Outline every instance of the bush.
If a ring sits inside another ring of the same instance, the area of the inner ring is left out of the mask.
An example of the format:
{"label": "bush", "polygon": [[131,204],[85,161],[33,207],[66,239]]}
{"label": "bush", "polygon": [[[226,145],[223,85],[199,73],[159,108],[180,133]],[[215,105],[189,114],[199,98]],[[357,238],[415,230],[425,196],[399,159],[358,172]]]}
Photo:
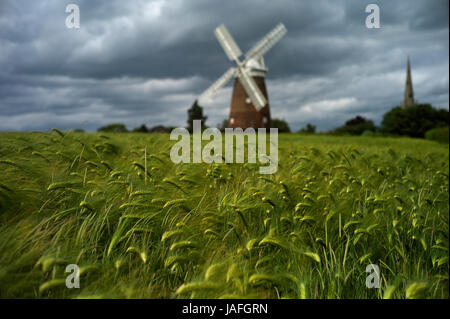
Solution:
{"label": "bush", "polygon": [[114,133],[128,132],[128,131],[125,125],[121,123],[113,123],[115,124],[110,124],[99,128],[97,131],[100,132],[116,132]]}
{"label": "bush", "polygon": [[363,136],[374,136],[374,132],[371,130],[366,130],[360,135]]}
{"label": "bush", "polygon": [[313,125],[309,123],[307,123],[306,127],[301,129],[300,131],[299,129],[299,133],[315,134],[316,130],[316,126]]}
{"label": "bush", "polygon": [[426,132],[425,137],[426,139],[436,141],[440,143],[449,143],[449,128],[448,126],[446,127],[438,128],[430,130]]}
{"label": "bush", "polygon": [[333,130],[329,133],[340,135],[350,134],[351,135],[361,135],[363,132],[368,131],[375,131],[376,129],[375,125],[374,125],[373,121],[366,119],[363,117],[358,115],[358,116],[347,121],[344,126],[339,127],[334,130]]}
{"label": "bush", "polygon": [[286,121],[282,119],[278,119],[274,118],[271,122],[272,124],[272,128],[278,128],[278,132],[281,133],[290,133],[291,131],[289,125]]}
{"label": "bush", "polygon": [[133,129],[133,132],[148,133],[149,131],[145,124],[143,124],[139,127],[137,127]]}
{"label": "bush", "polygon": [[406,135],[412,137],[424,137],[426,132],[435,128],[444,127],[449,125],[449,111],[442,109],[435,109],[429,104],[419,104],[408,107],[409,108],[396,107],[384,114],[382,122],[382,132],[390,134],[401,135]]}

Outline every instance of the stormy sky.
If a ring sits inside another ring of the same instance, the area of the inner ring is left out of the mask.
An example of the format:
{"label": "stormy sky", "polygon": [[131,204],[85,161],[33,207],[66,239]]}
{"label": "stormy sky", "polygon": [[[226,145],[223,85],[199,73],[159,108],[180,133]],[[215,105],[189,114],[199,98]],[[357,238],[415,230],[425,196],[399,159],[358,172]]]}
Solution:
{"label": "stormy sky", "polygon": [[[449,109],[449,0],[349,1],[249,0],[241,1],[189,0],[124,1],[120,0],[47,0],[0,0],[0,131],[28,130],[71,129],[81,128],[87,131],[94,131],[103,124],[123,122],[130,129],[145,124],[149,127],[157,125],[186,126],[187,110],[202,91],[232,66],[213,34],[213,29],[224,22],[244,53],[279,22],[283,22],[288,30],[287,35],[264,56],[269,71],[266,80],[272,117],[286,119],[294,131],[311,122],[323,131],[342,125],[349,118],[360,114],[379,124],[384,113],[402,102],[406,72],[406,58],[410,55],[415,98],[422,103],[430,103],[436,107]],[[232,87],[232,81],[208,102],[203,104],[208,126],[215,126],[228,116]],[[371,3],[379,4],[381,29],[366,29],[366,6]],[[66,28],[66,5],[76,3],[80,9],[80,29]]]}

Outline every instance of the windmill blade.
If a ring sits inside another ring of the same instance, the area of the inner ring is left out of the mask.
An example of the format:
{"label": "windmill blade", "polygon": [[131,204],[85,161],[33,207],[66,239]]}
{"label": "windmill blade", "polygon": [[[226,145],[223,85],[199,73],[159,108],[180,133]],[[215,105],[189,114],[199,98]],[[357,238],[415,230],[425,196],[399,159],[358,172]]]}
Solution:
{"label": "windmill blade", "polygon": [[286,34],[287,30],[284,25],[280,23],[251,49],[246,55],[245,59],[244,64],[251,59],[256,59],[262,56],[271,48]]}
{"label": "windmill blade", "polygon": [[247,94],[248,95],[257,111],[260,111],[267,103],[267,101],[254,80],[244,69],[240,68],[239,77],[239,79]]}
{"label": "windmill blade", "polygon": [[237,61],[238,57],[242,55],[242,53],[238,46],[226,28],[224,24],[221,25],[215,29],[214,33],[219,42],[230,60],[233,61]]}
{"label": "windmill blade", "polygon": [[225,85],[233,76],[237,68],[231,67],[232,68],[228,69],[226,73],[225,73],[217,80],[206,90],[200,95],[199,100],[203,100],[207,99]]}

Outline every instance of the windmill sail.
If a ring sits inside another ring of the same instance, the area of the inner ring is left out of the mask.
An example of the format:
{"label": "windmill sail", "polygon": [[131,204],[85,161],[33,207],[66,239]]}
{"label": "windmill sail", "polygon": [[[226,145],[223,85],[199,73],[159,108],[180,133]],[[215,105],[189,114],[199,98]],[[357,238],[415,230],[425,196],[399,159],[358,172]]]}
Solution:
{"label": "windmill sail", "polygon": [[257,111],[261,110],[267,103],[266,99],[258,87],[256,83],[252,77],[248,75],[248,73],[244,71],[243,73],[240,69],[239,78],[239,79],[247,94],[248,95]]}
{"label": "windmill sail", "polygon": [[225,73],[217,80],[206,90],[203,92],[199,98],[199,100],[203,100],[207,99],[225,85],[233,76],[237,68],[231,67],[232,68],[228,69],[226,73]]}
{"label": "windmill sail", "polygon": [[287,31],[284,25],[280,23],[251,49],[246,55],[244,63],[245,63],[251,59],[257,59],[262,56],[271,48],[285,35]]}
{"label": "windmill sail", "polygon": [[242,53],[238,46],[224,25],[222,23],[222,25],[217,28],[216,28],[214,32],[216,37],[230,60],[233,61],[237,61],[238,57],[242,55]]}

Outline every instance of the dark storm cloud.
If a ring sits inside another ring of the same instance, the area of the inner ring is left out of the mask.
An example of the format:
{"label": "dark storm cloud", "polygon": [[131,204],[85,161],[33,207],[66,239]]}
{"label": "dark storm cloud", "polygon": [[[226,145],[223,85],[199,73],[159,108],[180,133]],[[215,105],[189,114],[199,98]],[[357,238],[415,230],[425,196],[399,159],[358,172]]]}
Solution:
{"label": "dark storm cloud", "polygon": [[[323,130],[338,126],[350,117],[360,114],[379,122],[383,113],[401,102],[404,87],[406,56],[411,56],[414,88],[417,100],[445,108],[449,106],[448,87],[448,0],[388,1],[212,1],[208,0],[170,1],[74,1],[81,9],[81,28],[77,30],[65,28],[65,8],[69,1],[15,1],[5,0],[0,5],[0,130],[48,129],[52,127],[71,128],[81,127],[91,130],[110,122],[125,122],[130,128],[143,124],[185,125],[187,109],[204,89],[231,65],[213,34],[214,27],[225,23],[244,53],[280,21],[286,25],[289,33],[264,57],[270,70],[267,79],[272,115],[286,118],[295,130],[311,121]],[[219,92],[205,107],[209,125],[215,125],[227,116],[231,90],[230,85]],[[367,29],[365,8],[368,3],[378,3],[381,10],[381,29]]]}

